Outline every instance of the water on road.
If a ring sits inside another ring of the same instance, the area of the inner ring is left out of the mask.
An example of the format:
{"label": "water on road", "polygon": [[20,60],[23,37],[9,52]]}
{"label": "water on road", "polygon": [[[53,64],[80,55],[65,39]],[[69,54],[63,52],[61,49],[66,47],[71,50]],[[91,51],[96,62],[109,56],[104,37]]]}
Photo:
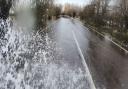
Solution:
{"label": "water on road", "polygon": [[47,33],[42,32],[45,30],[31,30],[33,28],[21,27],[15,22],[13,22],[13,26],[10,21],[4,21],[0,20],[0,73],[0,89],[96,89],[127,89],[128,78],[127,77],[128,72],[128,67],[127,62],[128,56],[124,53],[110,41],[91,32],[85,27],[84,27],[80,21],[75,20],[68,18],[60,18],[49,25],[47,29]]}
{"label": "water on road", "polygon": [[[51,38],[53,38],[57,43],[57,47],[60,47],[62,50],[64,60],[63,58],[62,60],[67,62],[70,67],[75,68],[81,68],[84,72],[84,68],[86,72],[85,74],[87,74],[84,61],[85,62],[86,62],[88,68],[92,77],[92,81],[93,81],[96,88],[99,89],[127,89],[128,77],[127,79],[128,69],[128,64],[127,66],[128,60],[128,55],[118,47],[110,41],[108,37],[103,37],[100,35],[90,30],[86,27],[83,26],[81,22],[77,20],[73,20],[69,18],[61,18],[55,22],[52,27]],[[84,57],[85,61],[82,60],[82,54]],[[93,85],[92,82],[88,82]]]}

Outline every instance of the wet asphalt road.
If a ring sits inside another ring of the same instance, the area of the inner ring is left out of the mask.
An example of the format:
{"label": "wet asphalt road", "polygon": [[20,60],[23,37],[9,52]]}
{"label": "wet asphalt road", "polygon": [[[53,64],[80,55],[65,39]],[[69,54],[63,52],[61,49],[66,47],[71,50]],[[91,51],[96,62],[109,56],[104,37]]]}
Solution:
{"label": "wet asphalt road", "polygon": [[[91,85],[87,88],[90,89],[95,87],[98,89],[128,89],[128,76],[127,78],[128,72],[128,57],[120,48],[115,45],[110,41],[103,37],[102,37],[95,33],[89,30],[88,28],[84,27],[80,21],[69,19],[71,18],[60,18],[52,24],[52,30],[50,34],[49,34],[51,38],[53,38],[57,46],[60,51],[57,52],[59,52],[63,55],[62,59],[58,61],[64,61],[64,63],[66,63],[72,68],[82,68],[82,70],[90,75],[87,82]],[[88,70],[89,68],[89,72]],[[92,81],[91,79],[92,77]]]}

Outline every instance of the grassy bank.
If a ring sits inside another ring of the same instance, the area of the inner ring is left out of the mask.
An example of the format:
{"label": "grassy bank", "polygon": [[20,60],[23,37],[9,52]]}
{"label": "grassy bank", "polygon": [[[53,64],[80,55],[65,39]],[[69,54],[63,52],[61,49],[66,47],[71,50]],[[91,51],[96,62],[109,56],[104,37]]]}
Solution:
{"label": "grassy bank", "polygon": [[89,22],[85,21],[87,22],[84,21],[85,25],[87,25],[89,27],[90,26],[97,31],[103,34],[103,35],[107,35],[114,41],[120,45],[128,50],[128,30],[126,29],[121,29],[116,27],[104,26],[100,26],[102,25],[98,26],[94,23],[93,22]]}

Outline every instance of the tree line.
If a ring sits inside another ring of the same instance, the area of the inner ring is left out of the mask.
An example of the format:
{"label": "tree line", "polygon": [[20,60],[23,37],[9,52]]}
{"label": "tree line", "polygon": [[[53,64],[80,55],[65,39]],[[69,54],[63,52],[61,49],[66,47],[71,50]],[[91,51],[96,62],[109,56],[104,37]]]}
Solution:
{"label": "tree line", "polygon": [[128,48],[128,0],[93,0],[86,6],[85,6],[80,14],[81,19],[87,24],[91,25],[92,26],[97,30],[106,35],[106,34],[110,36],[113,40],[120,44],[124,47]]}
{"label": "tree line", "polygon": [[82,12],[81,13],[81,18],[91,22],[95,22],[93,23],[97,26],[107,25],[112,26],[116,26],[120,28],[123,28],[128,29],[128,1],[126,0],[92,0],[89,5],[85,6]]}
{"label": "tree line", "polygon": [[[35,16],[36,20],[37,27],[42,26],[42,27],[45,27],[46,23],[47,20],[52,18],[52,16],[58,17],[60,14],[61,13],[61,6],[58,6],[54,4],[54,0],[26,0],[26,1],[29,1],[29,4],[31,2],[31,6],[29,7],[32,11]],[[17,15],[17,10],[16,10],[18,5],[17,4],[19,4],[21,1],[23,1],[23,0],[0,0],[0,18],[6,20],[8,17],[9,16],[9,12],[12,7],[16,15]],[[24,8],[24,7],[20,7],[20,8]],[[26,2],[27,4],[28,2]],[[19,14],[21,13],[19,12]],[[25,0],[24,1],[25,2]]]}

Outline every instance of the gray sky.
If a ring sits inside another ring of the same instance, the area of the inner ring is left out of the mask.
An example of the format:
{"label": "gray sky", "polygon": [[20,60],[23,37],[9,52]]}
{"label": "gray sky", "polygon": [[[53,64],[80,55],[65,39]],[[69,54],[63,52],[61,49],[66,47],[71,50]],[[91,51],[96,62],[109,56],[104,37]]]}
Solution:
{"label": "gray sky", "polygon": [[65,5],[63,4],[67,3],[74,4],[82,6],[88,4],[90,0],[55,0],[57,4]]}

